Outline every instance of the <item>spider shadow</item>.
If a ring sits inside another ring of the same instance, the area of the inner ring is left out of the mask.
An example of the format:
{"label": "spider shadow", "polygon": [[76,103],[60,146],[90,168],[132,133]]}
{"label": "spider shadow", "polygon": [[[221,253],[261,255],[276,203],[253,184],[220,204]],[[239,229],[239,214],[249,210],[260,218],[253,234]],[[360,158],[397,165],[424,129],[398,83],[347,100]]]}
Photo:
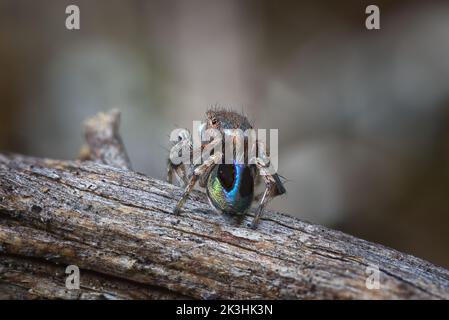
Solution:
{"label": "spider shadow", "polygon": [[[224,212],[220,213],[220,215],[224,219],[225,223],[235,227],[241,227],[245,219],[246,215],[244,214],[237,214],[223,213]],[[213,215],[218,213],[215,210],[211,209],[203,209],[198,211],[208,215]]]}

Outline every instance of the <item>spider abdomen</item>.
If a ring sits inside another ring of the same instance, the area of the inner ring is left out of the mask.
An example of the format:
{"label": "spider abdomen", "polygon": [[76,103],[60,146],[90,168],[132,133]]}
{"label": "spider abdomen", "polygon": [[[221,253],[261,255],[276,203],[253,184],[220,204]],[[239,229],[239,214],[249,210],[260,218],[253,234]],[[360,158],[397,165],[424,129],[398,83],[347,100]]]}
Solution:
{"label": "spider abdomen", "polygon": [[250,168],[248,165],[240,164],[220,164],[215,166],[209,175],[206,188],[208,196],[212,205],[217,209],[223,212],[233,214],[244,214],[250,207],[254,197],[254,178]]}

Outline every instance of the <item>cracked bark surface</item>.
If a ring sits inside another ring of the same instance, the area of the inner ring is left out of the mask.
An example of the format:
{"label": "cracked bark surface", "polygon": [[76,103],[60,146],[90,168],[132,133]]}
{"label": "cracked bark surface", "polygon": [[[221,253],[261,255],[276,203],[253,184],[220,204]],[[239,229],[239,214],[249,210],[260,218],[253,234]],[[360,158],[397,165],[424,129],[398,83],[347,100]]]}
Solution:
{"label": "cracked bark surface", "polygon": [[[133,299],[159,298],[244,299],[449,299],[449,271],[418,258],[280,213],[266,212],[257,230],[249,229],[253,213],[239,220],[212,211],[204,194],[196,191],[190,196],[180,216],[170,214],[182,193],[180,188],[129,170],[129,162],[120,160],[118,164],[103,155],[115,153],[107,151],[109,138],[101,141],[102,152],[90,152],[90,161],[68,161],[37,158],[19,155],[0,154],[0,298]],[[76,264],[81,270],[81,289],[73,291],[65,288],[65,265]],[[380,289],[368,289],[366,283],[369,273],[367,267],[379,267],[380,275]],[[112,146],[116,150],[124,150],[117,131]],[[95,144],[88,145],[95,150]]]}

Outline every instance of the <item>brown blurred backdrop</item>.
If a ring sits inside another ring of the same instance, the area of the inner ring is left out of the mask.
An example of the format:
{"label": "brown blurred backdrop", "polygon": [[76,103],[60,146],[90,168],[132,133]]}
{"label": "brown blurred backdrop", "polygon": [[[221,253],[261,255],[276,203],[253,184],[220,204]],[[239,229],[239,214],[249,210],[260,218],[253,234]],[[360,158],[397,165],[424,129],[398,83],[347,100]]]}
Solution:
{"label": "brown blurred backdrop", "polygon": [[[288,195],[273,202],[272,208],[413,254],[449,268],[449,199],[449,3],[445,1],[354,1],[184,0],[156,1],[91,0],[78,1],[46,0],[0,0],[0,150],[56,158],[76,158],[82,141],[81,121],[99,111],[118,107],[122,112],[122,133],[135,169],[157,178],[164,178],[169,132],[176,127],[192,128],[192,120],[199,120],[209,106],[217,104],[243,111],[261,128],[280,128],[279,172],[287,178]],[[365,27],[365,9],[368,4],[378,4],[381,12],[381,31],[368,31]],[[79,5],[81,12],[81,31],[70,31],[65,28],[65,7],[70,4]]]}

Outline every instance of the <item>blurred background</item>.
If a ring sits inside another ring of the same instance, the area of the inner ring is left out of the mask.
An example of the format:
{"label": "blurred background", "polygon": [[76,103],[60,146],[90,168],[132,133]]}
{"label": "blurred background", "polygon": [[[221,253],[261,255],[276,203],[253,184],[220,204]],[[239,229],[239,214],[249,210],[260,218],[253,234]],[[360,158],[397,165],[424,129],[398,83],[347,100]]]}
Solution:
{"label": "blurred background", "polygon": [[[165,179],[169,132],[176,127],[192,128],[192,120],[200,120],[209,106],[216,105],[244,111],[259,128],[279,128],[279,172],[288,179],[286,196],[273,201],[272,208],[419,256],[449,268],[449,1],[374,1],[172,0],[167,1],[77,0],[0,0],[0,152],[15,152],[44,157],[70,159],[77,158],[82,141],[82,120],[100,111],[116,108],[122,111],[121,132],[135,169],[156,178]],[[81,12],[81,30],[71,32],[65,28],[65,7],[70,4],[78,5]],[[379,5],[381,30],[365,29],[365,7],[370,4]]]}

